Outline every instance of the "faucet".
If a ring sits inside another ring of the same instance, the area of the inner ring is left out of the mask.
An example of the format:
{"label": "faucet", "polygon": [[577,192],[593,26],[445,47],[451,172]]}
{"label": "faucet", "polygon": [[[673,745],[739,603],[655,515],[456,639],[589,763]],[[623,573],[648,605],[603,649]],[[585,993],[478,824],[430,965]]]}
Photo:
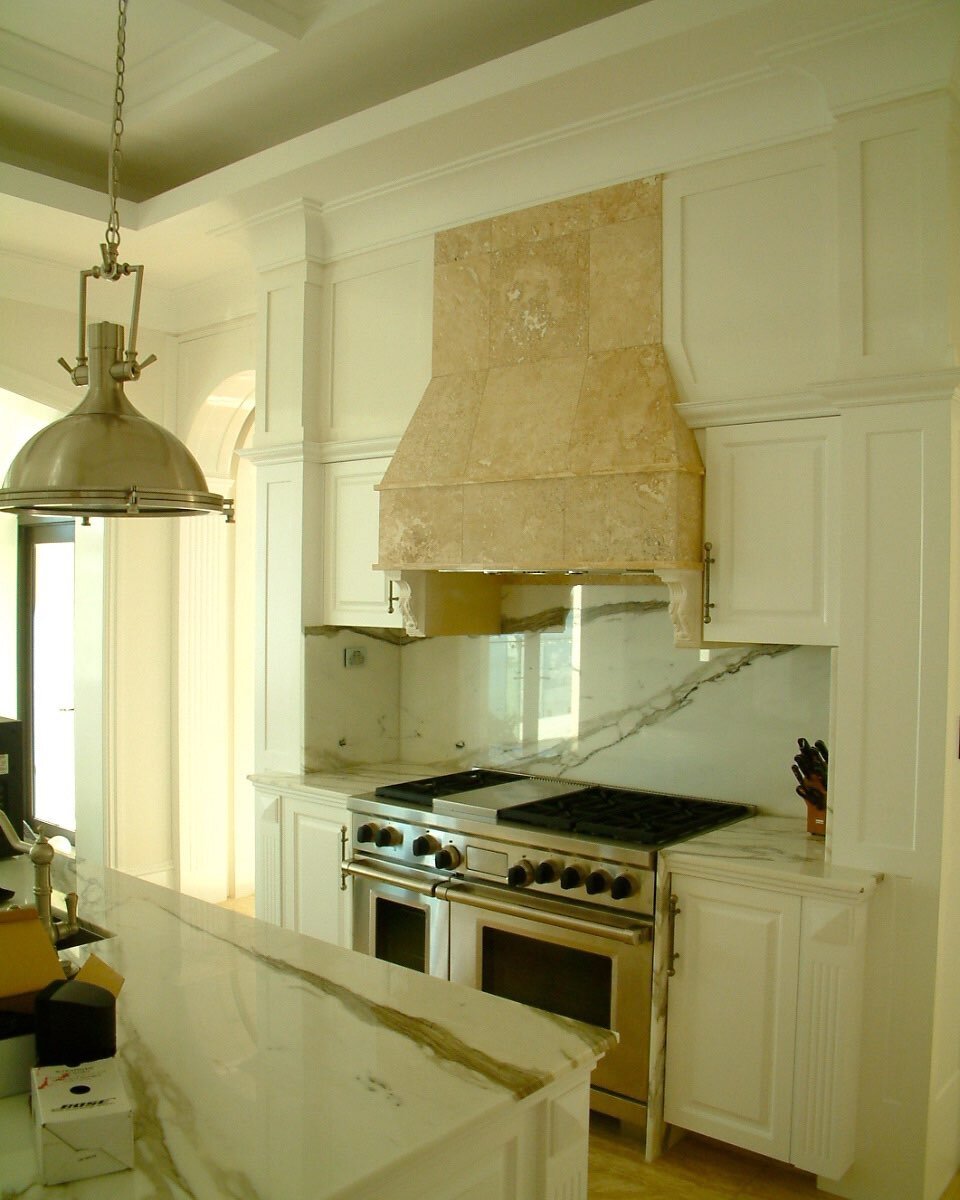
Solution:
{"label": "faucet", "polygon": [[73,892],[65,893],[66,921],[54,921],[52,909],[52,889],[51,866],[56,853],[47,838],[41,835],[29,850],[29,857],[34,866],[34,895],[39,918],[55,948],[62,941],[77,933],[79,929],[78,914],[78,894]]}
{"label": "faucet", "polygon": [[79,931],[77,892],[65,893],[66,921],[54,921],[52,909],[52,880],[51,865],[56,853],[47,838],[41,835],[32,845],[24,841],[17,835],[14,827],[4,812],[0,808],[0,830],[12,849],[19,853],[28,853],[34,868],[34,894],[38,916],[54,946]]}
{"label": "faucet", "polygon": [[28,853],[31,847],[30,844],[22,840],[17,834],[13,825],[1,807],[0,810],[0,830],[13,851],[17,853]]}

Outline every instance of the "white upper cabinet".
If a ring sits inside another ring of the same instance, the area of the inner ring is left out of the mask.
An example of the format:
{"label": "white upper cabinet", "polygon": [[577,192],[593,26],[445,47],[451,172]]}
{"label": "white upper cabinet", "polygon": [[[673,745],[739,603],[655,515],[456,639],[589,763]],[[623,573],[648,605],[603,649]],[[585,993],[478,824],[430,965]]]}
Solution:
{"label": "white upper cabinet", "polygon": [[704,641],[827,645],[836,644],[839,559],[839,418],[829,417],[711,428],[706,431],[705,478],[705,542],[710,545],[708,568],[709,592],[703,632]]}
{"label": "white upper cabinet", "polygon": [[379,497],[375,489],[389,463],[389,457],[328,463],[325,468],[325,522],[323,588],[324,624],[381,627],[401,627],[402,619],[397,605],[390,613],[389,581],[385,573],[373,569],[378,557]]}

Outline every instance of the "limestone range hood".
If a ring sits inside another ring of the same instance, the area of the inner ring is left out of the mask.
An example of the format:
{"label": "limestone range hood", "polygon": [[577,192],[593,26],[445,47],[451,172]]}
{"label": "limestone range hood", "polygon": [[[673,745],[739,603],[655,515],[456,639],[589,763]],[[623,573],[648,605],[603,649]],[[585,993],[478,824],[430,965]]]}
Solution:
{"label": "limestone range hood", "polygon": [[653,573],[669,585],[678,644],[693,644],[699,636],[703,465],[693,435],[675,409],[676,391],[661,340],[661,180],[655,176],[444,231],[435,238],[433,376],[380,484],[379,569],[399,573],[407,585],[422,572],[585,574],[613,582]]}

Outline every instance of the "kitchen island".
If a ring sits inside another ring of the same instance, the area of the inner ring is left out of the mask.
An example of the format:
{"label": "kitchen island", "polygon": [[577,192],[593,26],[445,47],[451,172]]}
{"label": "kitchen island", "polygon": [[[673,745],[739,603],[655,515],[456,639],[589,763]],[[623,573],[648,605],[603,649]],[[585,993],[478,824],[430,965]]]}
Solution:
{"label": "kitchen island", "polygon": [[[137,1200],[160,1196],[174,1200],[333,1200],[415,1200],[427,1194],[439,1200],[536,1200],[585,1196],[590,1070],[613,1039],[613,1034],[393,966],[105,869],[79,868],[80,917],[116,935],[95,945],[96,953],[126,977],[118,1002],[118,1059],[135,1110],[136,1168],[48,1190],[38,1183],[27,1095],[0,1099],[0,1197],[33,1200],[54,1195],[86,1200]],[[0,885],[16,889],[19,903],[31,903],[31,864],[20,858],[0,862]],[[67,891],[71,865],[59,860],[55,886]]]}

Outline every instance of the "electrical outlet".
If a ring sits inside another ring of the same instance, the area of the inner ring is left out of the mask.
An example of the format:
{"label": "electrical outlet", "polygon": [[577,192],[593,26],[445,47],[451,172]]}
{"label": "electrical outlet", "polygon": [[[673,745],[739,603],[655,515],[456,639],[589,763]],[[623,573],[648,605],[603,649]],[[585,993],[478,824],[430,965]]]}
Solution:
{"label": "electrical outlet", "polygon": [[365,661],[365,653],[363,649],[359,647],[352,647],[344,649],[344,667],[359,667],[364,665]]}

